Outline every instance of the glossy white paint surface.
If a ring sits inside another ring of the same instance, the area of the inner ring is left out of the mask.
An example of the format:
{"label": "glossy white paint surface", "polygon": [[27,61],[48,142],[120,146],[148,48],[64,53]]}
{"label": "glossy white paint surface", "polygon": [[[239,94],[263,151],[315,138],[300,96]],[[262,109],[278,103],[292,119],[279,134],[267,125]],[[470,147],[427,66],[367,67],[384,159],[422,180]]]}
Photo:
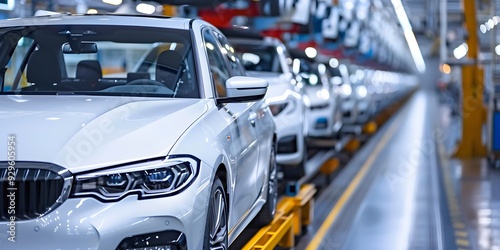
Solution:
{"label": "glossy white paint surface", "polygon": [[[38,95],[34,96],[0,95],[0,137],[6,138],[10,134],[15,134],[17,141],[17,161],[35,161],[52,163],[63,167],[75,174],[135,161],[175,155],[191,155],[201,160],[199,172],[194,182],[181,192],[168,197],[140,200],[134,194],[116,202],[103,203],[92,198],[70,198],[52,212],[38,219],[18,222],[19,241],[14,244],[7,243],[6,231],[0,231],[0,246],[10,249],[29,249],[35,246],[43,246],[48,249],[66,248],[95,249],[114,249],[122,239],[129,236],[168,230],[177,230],[186,234],[189,249],[201,249],[206,221],[209,193],[217,168],[225,169],[229,199],[229,242],[233,241],[259,211],[267,197],[267,184],[271,149],[275,132],[275,123],[265,101],[216,105],[209,69],[200,30],[204,27],[215,29],[210,24],[200,21],[193,21],[193,45],[202,99],[177,99],[141,97],[67,96]],[[43,20],[39,24],[50,24],[133,25],[182,29],[188,28],[189,20],[177,18],[166,19],[156,18],[91,16],[62,16],[36,19],[1,21],[0,27],[30,25],[39,20]],[[6,144],[0,144],[0,151],[7,152]],[[6,161],[7,154],[0,156],[0,161]],[[0,227],[4,227],[6,223],[1,222]]]}
{"label": "glossy white paint surface", "polygon": [[297,152],[293,153],[278,153],[276,157],[277,163],[283,165],[293,165],[300,164],[303,160],[304,156],[305,144],[304,140],[305,136],[304,131],[304,127],[306,123],[305,116],[306,108],[302,99],[302,95],[296,90],[294,85],[291,82],[291,74],[283,74],[268,72],[246,72],[251,76],[269,80],[269,87],[265,97],[266,103],[269,105],[274,105],[287,104],[286,108],[276,116],[273,117],[276,125],[277,137],[277,141],[280,141],[280,139],[288,136],[295,136],[297,139]]}

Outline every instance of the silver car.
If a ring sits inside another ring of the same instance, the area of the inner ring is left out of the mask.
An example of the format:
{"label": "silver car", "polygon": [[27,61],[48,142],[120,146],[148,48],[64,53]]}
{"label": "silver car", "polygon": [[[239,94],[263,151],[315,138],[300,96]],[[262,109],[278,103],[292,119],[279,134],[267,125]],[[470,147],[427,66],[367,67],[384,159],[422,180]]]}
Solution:
{"label": "silver car", "polygon": [[[258,226],[270,222],[274,216],[277,197],[275,152],[276,138],[273,116],[263,98],[269,85],[266,80],[248,77],[238,59],[231,52],[232,48],[220,31],[204,21],[178,18],[107,15],[60,15],[0,21],[0,65],[6,69],[0,83],[0,137],[10,142],[0,144],[0,181],[1,185],[0,212],[0,249],[226,249],[253,219]],[[158,44],[166,48],[144,68],[136,72],[128,70],[141,59],[142,54]],[[115,77],[121,71],[124,77]]]}

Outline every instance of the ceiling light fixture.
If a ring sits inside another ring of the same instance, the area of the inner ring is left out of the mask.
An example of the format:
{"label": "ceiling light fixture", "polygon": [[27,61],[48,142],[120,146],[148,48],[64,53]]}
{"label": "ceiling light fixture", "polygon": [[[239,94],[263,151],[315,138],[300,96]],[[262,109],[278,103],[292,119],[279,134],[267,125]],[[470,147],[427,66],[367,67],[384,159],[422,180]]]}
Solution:
{"label": "ceiling light fixture", "polygon": [[103,3],[114,5],[118,5],[122,4],[122,0],[102,0]]}
{"label": "ceiling light fixture", "polygon": [[312,58],[311,59],[316,57],[317,55],[317,50],[315,48],[311,47],[307,47],[305,50],[305,53],[308,58]]}
{"label": "ceiling light fixture", "polygon": [[144,14],[151,14],[155,13],[156,9],[157,8],[153,5],[145,3],[139,3],[136,7],[136,11],[137,11]]}
{"label": "ceiling light fixture", "polygon": [[407,42],[412,56],[417,69],[420,73],[424,73],[426,68],[424,60],[417,41],[412,29],[412,28],[405,10],[402,4],[401,0],[391,0],[395,11],[404,33],[405,38]]}
{"label": "ceiling light fixture", "polygon": [[462,43],[462,44],[458,46],[458,47],[453,50],[453,54],[456,59],[460,59],[466,56],[468,52],[468,45],[466,43]]}

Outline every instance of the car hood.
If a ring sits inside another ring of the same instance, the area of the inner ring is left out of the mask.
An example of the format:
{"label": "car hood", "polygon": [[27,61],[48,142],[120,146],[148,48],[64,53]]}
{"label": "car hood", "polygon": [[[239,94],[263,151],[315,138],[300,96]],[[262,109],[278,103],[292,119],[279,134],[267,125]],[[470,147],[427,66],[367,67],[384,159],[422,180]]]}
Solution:
{"label": "car hood", "polygon": [[[187,128],[195,122],[207,109],[206,101],[199,99],[175,99],[131,97],[61,96],[11,96],[0,96],[0,136],[6,140],[7,136],[11,135],[15,136],[16,144],[16,161],[23,161],[50,162],[67,168],[74,173],[112,165],[166,156],[174,144]],[[7,145],[2,143],[0,147],[0,152],[7,152]],[[0,161],[6,161],[7,154],[0,155]]]}
{"label": "car hood", "polygon": [[249,76],[264,79],[268,81],[269,83],[268,89],[265,96],[266,99],[285,95],[286,91],[293,90],[293,86],[290,82],[290,78],[285,75],[280,73],[268,72],[262,72],[250,71],[246,73]]}

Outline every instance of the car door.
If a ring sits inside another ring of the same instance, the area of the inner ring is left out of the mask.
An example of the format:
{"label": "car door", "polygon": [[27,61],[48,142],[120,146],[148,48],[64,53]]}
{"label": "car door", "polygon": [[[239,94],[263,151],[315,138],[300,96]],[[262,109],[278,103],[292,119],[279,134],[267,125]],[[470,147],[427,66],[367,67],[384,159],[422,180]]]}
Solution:
{"label": "car door", "polygon": [[[266,119],[264,119],[265,110],[268,106],[265,101],[261,100],[262,101],[253,102],[250,108],[251,112],[250,111],[251,120],[253,120],[252,125],[256,128],[258,148],[259,154],[258,163],[255,170],[256,176],[254,185],[258,191],[266,182],[266,178],[269,165],[269,157],[267,156],[271,150],[268,138],[272,137],[273,132],[272,132]],[[235,52],[234,48],[230,44],[225,36],[215,31],[214,34],[221,47],[224,48],[223,53],[225,58],[229,65],[229,71],[232,76],[240,76],[247,75],[244,66]]]}
{"label": "car door", "polygon": [[[260,193],[256,184],[257,160],[259,156],[258,143],[258,134],[255,125],[256,114],[252,103],[229,103],[221,105],[219,112],[222,117],[228,122],[230,129],[230,150],[229,154],[234,180],[232,184],[233,189],[228,191],[233,193],[229,202],[232,209],[230,214],[229,225],[235,225],[239,221],[252,206]],[[230,67],[224,55],[227,49],[221,46],[210,29],[205,29],[203,34],[213,82],[216,92],[217,97],[222,98],[226,96],[225,83],[234,73],[230,69]]]}

